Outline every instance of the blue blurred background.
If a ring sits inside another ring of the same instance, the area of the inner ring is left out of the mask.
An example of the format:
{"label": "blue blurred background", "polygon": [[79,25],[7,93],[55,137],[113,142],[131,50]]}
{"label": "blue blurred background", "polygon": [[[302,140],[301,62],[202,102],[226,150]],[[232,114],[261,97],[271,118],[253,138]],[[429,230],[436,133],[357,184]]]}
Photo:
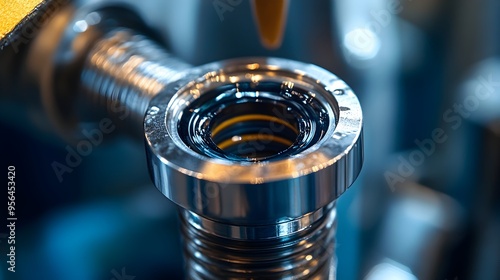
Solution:
{"label": "blue blurred background", "polygon": [[[246,56],[277,56],[316,64],[330,70],[349,83],[360,98],[365,118],[365,163],[360,179],[338,200],[339,222],[337,237],[338,279],[500,279],[500,50],[500,2],[495,0],[460,1],[442,0],[402,1],[378,0],[290,1],[283,44],[278,50],[267,50],[261,46],[248,1],[202,0],[176,1],[92,1],[87,2],[127,3],[141,14],[148,24],[157,30],[171,52],[191,64],[196,65],[227,58]],[[26,94],[37,89],[22,87],[23,53],[8,48],[0,52],[0,132],[0,159],[7,178],[7,166],[16,166],[16,274],[8,273],[4,254],[7,250],[6,228],[0,229],[0,279],[43,279],[60,280],[127,279],[124,275],[134,276],[138,279],[183,279],[182,251],[175,205],[158,192],[149,180],[143,142],[115,133],[106,136],[103,143],[92,147],[92,151],[60,181],[52,167],[53,162],[65,162],[70,145],[56,134],[44,111],[23,99]],[[216,6],[225,3],[223,12]]]}

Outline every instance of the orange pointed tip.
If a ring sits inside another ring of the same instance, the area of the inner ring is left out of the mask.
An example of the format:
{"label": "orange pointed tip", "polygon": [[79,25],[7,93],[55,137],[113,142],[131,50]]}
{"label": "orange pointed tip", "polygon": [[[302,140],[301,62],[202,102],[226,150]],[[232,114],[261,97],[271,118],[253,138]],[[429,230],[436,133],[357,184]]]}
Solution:
{"label": "orange pointed tip", "polygon": [[276,49],[281,46],[284,32],[288,8],[288,0],[252,0],[252,6],[253,12],[260,38],[261,44],[268,49]]}

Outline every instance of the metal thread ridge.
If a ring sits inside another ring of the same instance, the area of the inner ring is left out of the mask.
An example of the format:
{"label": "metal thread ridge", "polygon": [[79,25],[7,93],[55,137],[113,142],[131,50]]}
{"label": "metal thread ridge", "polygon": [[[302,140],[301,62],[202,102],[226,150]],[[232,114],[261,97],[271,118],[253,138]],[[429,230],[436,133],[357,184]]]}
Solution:
{"label": "metal thread ridge", "polygon": [[86,61],[81,77],[83,91],[90,103],[107,107],[107,114],[123,119],[125,115],[138,128],[142,127],[144,113],[152,97],[161,92],[168,84],[177,79],[182,71],[191,67],[163,50],[158,44],[144,36],[136,34],[131,29],[121,28],[111,32],[98,42],[90,52]]}
{"label": "metal thread ridge", "polygon": [[197,227],[186,219],[185,213],[181,213],[181,229],[184,240],[184,250],[187,278],[196,280],[227,279],[335,279],[336,261],[335,253],[336,209],[335,205],[326,211],[324,215],[308,228],[290,235],[277,238],[258,240],[239,240],[220,237],[212,234],[201,228]]}

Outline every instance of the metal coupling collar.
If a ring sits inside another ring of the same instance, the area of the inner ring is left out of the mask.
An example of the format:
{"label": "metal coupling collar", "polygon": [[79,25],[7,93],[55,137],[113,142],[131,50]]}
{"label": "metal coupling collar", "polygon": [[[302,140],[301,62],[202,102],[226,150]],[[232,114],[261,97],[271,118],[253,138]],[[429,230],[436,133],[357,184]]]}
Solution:
{"label": "metal coupling collar", "polygon": [[[285,235],[314,222],[314,213],[336,200],[355,180],[361,169],[363,158],[362,131],[362,113],[358,99],[346,83],[331,73],[315,65],[275,58],[245,58],[212,63],[188,70],[181,80],[171,83],[151,101],[144,120],[144,129],[149,168],[156,187],[167,197],[185,209],[202,218],[235,225],[258,226],[270,225],[276,230],[268,236]],[[283,223],[288,226],[290,221],[294,221],[295,228],[289,230],[277,229],[275,224]]]}

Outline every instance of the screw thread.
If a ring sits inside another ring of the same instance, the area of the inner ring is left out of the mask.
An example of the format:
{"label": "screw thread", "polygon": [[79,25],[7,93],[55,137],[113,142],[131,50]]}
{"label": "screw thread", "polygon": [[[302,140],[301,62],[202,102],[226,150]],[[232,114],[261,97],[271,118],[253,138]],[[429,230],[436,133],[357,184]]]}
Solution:
{"label": "screw thread", "polygon": [[[87,57],[81,76],[83,93],[91,108],[98,108],[102,111],[108,111],[97,115],[103,116],[103,114],[122,120],[127,118],[127,125],[134,128],[141,129],[144,115],[150,100],[159,93],[170,83],[178,79],[181,71],[190,68],[191,66],[174,57],[153,41],[126,28],[118,28],[109,33],[94,46]],[[94,110],[92,115],[96,115]]]}
{"label": "screw thread", "polygon": [[289,235],[275,238],[247,240],[237,240],[215,235],[198,226],[189,219],[189,213],[185,210],[181,210],[181,229],[184,240],[184,251],[187,269],[187,275],[189,279],[203,280],[222,279],[336,279],[335,273],[336,269],[336,258],[334,252],[335,247],[336,219],[336,207],[334,206],[324,212],[323,216],[316,221],[307,228]]}

